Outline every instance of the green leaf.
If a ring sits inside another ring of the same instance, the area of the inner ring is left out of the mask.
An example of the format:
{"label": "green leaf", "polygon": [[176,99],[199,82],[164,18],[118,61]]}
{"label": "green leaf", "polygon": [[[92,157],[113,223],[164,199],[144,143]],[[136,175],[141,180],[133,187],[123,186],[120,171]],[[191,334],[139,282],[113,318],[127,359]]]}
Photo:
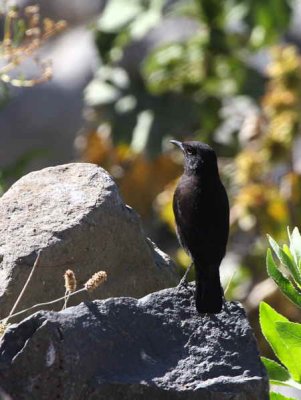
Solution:
{"label": "green leaf", "polygon": [[286,251],[283,250],[271,236],[267,235],[270,245],[282,264],[289,270],[292,276],[296,282],[300,285],[301,285],[301,276],[300,271],[297,266],[294,259],[288,255]]}
{"label": "green leaf", "polygon": [[290,281],[290,280],[285,277],[277,267],[272,256],[271,250],[269,249],[268,248],[266,260],[267,271],[268,275],[272,278],[283,293],[288,299],[301,308],[301,294],[298,292]]}
{"label": "green leaf", "polygon": [[287,343],[286,339],[280,330],[276,328],[278,322],[289,322],[285,317],[278,313],[271,307],[265,302],[260,302],[260,323],[262,332],[266,339],[268,341],[274,352],[279,359],[286,367],[295,381],[300,382],[301,376],[301,372],[300,353],[296,354],[290,350],[292,346]]}
{"label": "green leaf", "polygon": [[[297,323],[289,322],[277,322],[276,324],[276,328],[277,330],[287,342],[287,346],[292,350],[290,351],[299,351],[300,353],[300,362],[301,360],[301,324]],[[300,363],[300,376],[301,374],[301,361]]]}
{"label": "green leaf", "polygon": [[290,242],[290,250],[292,254],[297,265],[298,265],[299,261],[301,258],[301,238],[300,233],[297,227],[295,227],[291,235]]}
{"label": "green leaf", "polygon": [[133,131],[133,135],[131,144],[131,148],[137,153],[141,152],[145,149],[148,142],[151,131],[151,129],[153,124],[154,118],[153,112],[150,110],[145,110],[140,112],[137,118],[137,123]]}
{"label": "green leaf", "polygon": [[151,29],[158,24],[161,19],[161,14],[158,12],[152,10],[148,10],[150,11],[144,13],[133,21],[130,26],[130,34],[132,39],[135,40],[139,40]]}
{"label": "green leaf", "polygon": [[99,80],[94,80],[89,83],[84,92],[85,98],[86,103],[92,106],[98,106],[104,104],[112,103],[116,101],[120,96],[120,92],[117,88],[110,84]]}
{"label": "green leaf", "polygon": [[277,256],[278,258],[281,262],[283,264],[289,268],[290,268],[291,260],[290,258],[278,244],[270,235],[267,235],[269,243],[274,252]]}
{"label": "green leaf", "polygon": [[291,261],[293,261],[293,257],[288,246],[286,245],[288,244],[284,244],[283,246],[283,250],[286,255],[288,256]]}
{"label": "green leaf", "polygon": [[270,400],[297,400],[297,399],[289,397],[287,397],[279,393],[274,392],[270,392]]}
{"label": "green leaf", "polygon": [[264,365],[267,370],[270,381],[273,383],[277,382],[277,384],[281,384],[282,385],[290,379],[291,379],[289,372],[282,366],[278,363],[277,362],[264,357],[260,357]]}
{"label": "green leaf", "polygon": [[280,247],[274,239],[269,235],[267,235],[268,240],[270,245],[274,252],[280,260],[281,260],[279,252],[280,248]]}
{"label": "green leaf", "polygon": [[101,31],[108,32],[117,32],[123,28],[136,18],[143,10],[140,0],[126,0],[128,1],[120,0],[110,0],[104,10],[98,22],[98,27]]}
{"label": "green leaf", "polygon": [[269,359],[265,357],[261,357],[261,361],[262,361],[268,373],[269,379],[271,384],[277,385],[280,386],[287,386],[295,388],[299,390],[301,390],[301,385],[293,380],[287,369],[275,361]]}
{"label": "green leaf", "polygon": [[[264,2],[260,1],[253,1],[249,2],[250,8],[248,13],[245,18],[245,21],[249,26],[251,28],[259,26],[265,30],[265,35],[264,40],[261,45],[266,45],[273,42],[285,30],[288,25],[290,18],[292,8],[290,2],[286,0],[265,0]],[[269,11],[273,8],[277,9],[277,13],[272,13]]]}
{"label": "green leaf", "polygon": [[164,4],[164,0],[151,0],[149,9],[140,15],[131,23],[129,28],[131,37],[134,40],[139,40],[151,29],[159,23],[162,17],[162,9]]}
{"label": "green leaf", "polygon": [[301,324],[297,323],[289,322],[276,322],[276,329],[279,335],[285,340],[288,352],[290,353],[295,360],[300,360],[297,364],[297,374],[293,375],[293,373],[291,373],[292,376],[299,384],[297,388],[301,390],[301,361],[300,363],[301,357]]}

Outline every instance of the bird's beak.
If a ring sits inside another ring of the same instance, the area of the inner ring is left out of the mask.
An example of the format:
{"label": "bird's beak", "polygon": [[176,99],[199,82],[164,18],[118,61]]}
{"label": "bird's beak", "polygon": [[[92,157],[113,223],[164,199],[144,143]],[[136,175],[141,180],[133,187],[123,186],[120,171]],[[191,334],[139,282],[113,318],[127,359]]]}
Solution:
{"label": "bird's beak", "polygon": [[171,143],[177,146],[183,151],[184,151],[184,147],[182,142],[175,140],[170,140]]}

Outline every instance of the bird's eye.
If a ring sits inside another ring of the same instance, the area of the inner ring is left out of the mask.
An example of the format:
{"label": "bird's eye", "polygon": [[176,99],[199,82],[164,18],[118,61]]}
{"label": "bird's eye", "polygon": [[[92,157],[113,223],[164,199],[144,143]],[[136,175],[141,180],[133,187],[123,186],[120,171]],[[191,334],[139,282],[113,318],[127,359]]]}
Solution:
{"label": "bird's eye", "polygon": [[195,155],[196,154],[196,150],[195,149],[191,147],[187,147],[186,149],[186,153],[189,155]]}

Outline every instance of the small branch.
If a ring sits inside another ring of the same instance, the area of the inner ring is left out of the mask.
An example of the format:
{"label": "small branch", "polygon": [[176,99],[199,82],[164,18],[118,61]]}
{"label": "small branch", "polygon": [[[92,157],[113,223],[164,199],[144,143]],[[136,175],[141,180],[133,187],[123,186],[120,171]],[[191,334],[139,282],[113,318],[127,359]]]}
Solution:
{"label": "small branch", "polygon": [[9,314],[7,318],[7,320],[11,317],[12,317],[14,312],[20,301],[23,296],[24,293],[39,263],[41,252],[41,250],[39,250],[39,251],[33,266],[26,282],[18,297]]}
{"label": "small branch", "polygon": [[[41,253],[39,252],[29,277],[25,285],[8,317],[3,318],[0,322],[6,323],[11,318],[22,314],[35,309],[41,307],[54,304],[63,300],[65,301],[65,305],[67,306],[67,302],[71,296],[73,296],[82,292],[88,292],[92,291],[98,287],[107,280],[107,273],[104,271],[99,271],[93,274],[91,278],[85,283],[83,288],[73,292],[69,292],[67,299],[66,296],[67,293],[63,296],[55,300],[43,303],[36,304],[28,308],[15,313],[13,313],[25,290],[35,269],[38,264],[39,258]],[[76,281],[71,282],[75,289]],[[66,272],[74,272],[69,270]],[[76,276],[73,276],[74,281]],[[69,283],[70,286],[70,280]]]}
{"label": "small branch", "polygon": [[[22,314],[26,312],[43,306],[50,305],[54,304],[63,300],[65,300],[65,296],[62,297],[48,302],[36,304],[28,308],[13,314],[11,314],[7,317],[2,320],[3,322],[5,319],[6,323],[10,317],[11,318]],[[84,288],[78,290],[72,293],[70,293],[68,299],[72,296],[81,292],[86,291],[88,290],[84,287]]]}
{"label": "small branch", "polygon": [[66,290],[64,298],[65,299],[64,304],[62,310],[66,309],[67,307],[67,305],[70,295],[71,292],[68,290]]}

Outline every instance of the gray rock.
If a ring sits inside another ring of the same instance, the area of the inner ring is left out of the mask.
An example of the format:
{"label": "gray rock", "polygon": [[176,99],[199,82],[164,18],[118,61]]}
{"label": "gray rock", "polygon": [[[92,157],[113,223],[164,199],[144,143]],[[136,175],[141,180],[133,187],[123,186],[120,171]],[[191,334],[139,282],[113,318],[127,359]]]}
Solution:
{"label": "gray rock", "polygon": [[[106,171],[93,164],[75,163],[48,168],[26,175],[13,185],[0,200],[0,300],[1,318],[6,316],[17,298],[30,272],[38,251],[42,251],[39,265],[22,300],[22,309],[40,302],[48,301],[64,295],[63,278],[64,271],[69,268],[73,269],[77,277],[79,288],[93,273],[104,269],[108,274],[108,281],[95,291],[95,298],[103,298],[122,295],[140,297],[152,291],[175,285],[178,278],[170,258],[159,250],[150,240],[146,238],[137,215],[131,208],[123,203],[116,185]],[[81,300],[87,300],[87,294]]]}
{"label": "gray rock", "polygon": [[253,334],[242,308],[238,303],[226,303],[222,312],[217,315],[198,315],[195,309],[193,284],[186,287],[167,289],[149,295],[139,300],[131,298],[113,298],[101,301],[87,302],[60,312],[39,312],[20,323],[9,328],[2,341],[0,348],[0,385],[14,398],[21,400],[47,399],[86,400],[190,399],[215,400],[268,400],[268,382],[264,368],[261,363]]}

